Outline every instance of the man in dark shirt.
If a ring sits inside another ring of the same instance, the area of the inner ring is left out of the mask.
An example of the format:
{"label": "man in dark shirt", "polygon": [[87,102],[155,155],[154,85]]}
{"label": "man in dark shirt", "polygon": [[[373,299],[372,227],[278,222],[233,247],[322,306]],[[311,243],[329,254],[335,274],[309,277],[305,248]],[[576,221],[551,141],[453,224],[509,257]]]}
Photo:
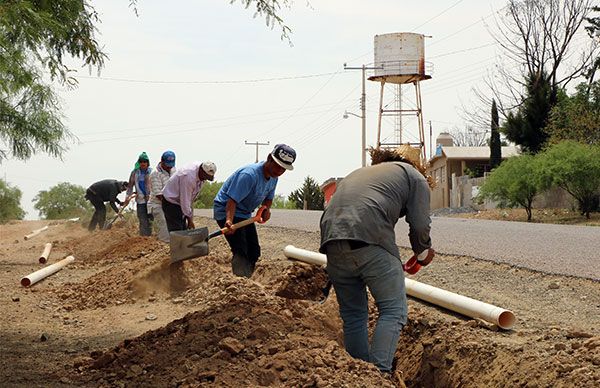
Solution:
{"label": "man in dark shirt", "polygon": [[93,215],[88,228],[91,231],[95,231],[97,224],[101,230],[104,226],[106,217],[106,208],[103,202],[109,202],[114,211],[118,213],[118,209],[115,203],[121,205],[121,201],[116,197],[119,193],[126,190],[128,185],[128,181],[119,181],[112,179],[106,179],[92,184],[86,191],[85,198],[91,202],[95,209],[95,211]]}
{"label": "man in dark shirt", "polygon": [[[420,258],[420,265],[427,265],[433,257],[429,233],[431,220],[429,214],[430,189],[421,164],[419,150],[408,145],[404,145],[395,150],[372,150],[372,165],[355,170],[342,180],[321,217],[321,252],[327,254],[327,271],[335,289],[343,324],[345,348],[351,356],[373,363],[383,372],[391,372],[392,364],[400,333],[407,320],[407,307],[403,269],[395,237],[394,226],[400,218],[405,216],[410,227],[409,236],[412,249]],[[370,346],[368,335],[368,303],[367,286],[375,300],[379,315]]]}

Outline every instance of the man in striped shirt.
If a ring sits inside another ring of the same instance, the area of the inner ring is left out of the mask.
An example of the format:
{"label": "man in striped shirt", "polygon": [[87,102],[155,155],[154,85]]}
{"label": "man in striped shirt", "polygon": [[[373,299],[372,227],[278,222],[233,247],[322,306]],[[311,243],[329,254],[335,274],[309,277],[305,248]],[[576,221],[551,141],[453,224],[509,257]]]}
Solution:
{"label": "man in striped shirt", "polygon": [[163,196],[162,192],[165,185],[172,175],[176,172],[175,167],[175,153],[172,151],[166,151],[161,155],[161,160],[157,166],[150,175],[150,196],[148,202],[148,214],[151,215],[156,223],[158,230],[158,239],[164,242],[169,242],[170,238],[165,217],[162,208],[162,200]]}

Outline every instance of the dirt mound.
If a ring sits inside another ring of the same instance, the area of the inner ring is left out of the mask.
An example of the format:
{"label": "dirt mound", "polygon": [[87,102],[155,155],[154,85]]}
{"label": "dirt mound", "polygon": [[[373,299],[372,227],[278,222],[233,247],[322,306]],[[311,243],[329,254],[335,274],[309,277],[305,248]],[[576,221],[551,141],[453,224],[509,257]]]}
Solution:
{"label": "dirt mound", "polygon": [[587,338],[589,334],[580,332],[564,331],[554,329],[552,334],[497,332],[497,328],[472,320],[461,323],[455,320],[448,322],[433,320],[426,310],[417,308],[410,311],[411,318],[402,333],[397,353],[398,361],[397,368],[403,372],[407,386],[465,387],[472,386],[501,387],[511,386],[560,387],[587,387],[600,386],[600,337]]}
{"label": "dirt mound", "polygon": [[336,315],[327,313],[310,302],[284,299],[267,294],[260,284],[228,275],[213,279],[199,289],[188,292],[187,297],[203,295],[204,308],[173,322],[158,330],[152,331],[132,340],[127,340],[108,352],[92,354],[93,359],[79,366],[84,384],[113,384],[120,382],[137,386],[195,386],[205,383],[212,383],[221,386],[345,386],[352,380],[352,386],[393,386],[373,365],[350,358],[339,343],[339,323]]}
{"label": "dirt mound", "polygon": [[[78,252],[85,252],[84,257],[79,260],[84,266],[89,264],[109,266],[79,283],[68,283],[56,290],[56,294],[63,302],[63,306],[66,310],[103,308],[128,302],[134,302],[135,298],[147,296],[158,291],[166,291],[170,290],[168,259],[168,247],[154,239],[139,236],[129,237],[126,231],[111,230],[101,233],[97,239],[92,236],[86,236],[70,243],[71,248]],[[101,249],[84,249],[93,245],[93,240],[101,239]]]}
{"label": "dirt mound", "polygon": [[69,240],[61,243],[59,247],[76,256],[78,264],[108,264],[114,261],[124,259],[123,252],[113,251],[117,245],[124,244],[132,238],[140,238],[135,231],[122,228],[112,228],[114,229],[103,231],[98,231],[94,233],[86,233],[86,235]]}
{"label": "dirt mound", "polygon": [[299,299],[319,301],[324,299],[329,292],[328,287],[328,276],[324,268],[317,266],[299,263],[290,267],[286,274],[282,277],[281,281],[275,293],[278,296],[291,299]]}

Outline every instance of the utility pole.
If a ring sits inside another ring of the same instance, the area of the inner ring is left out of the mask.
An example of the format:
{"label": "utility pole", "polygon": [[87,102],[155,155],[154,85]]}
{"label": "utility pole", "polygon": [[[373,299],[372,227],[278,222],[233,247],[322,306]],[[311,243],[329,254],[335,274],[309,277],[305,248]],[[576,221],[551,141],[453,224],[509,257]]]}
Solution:
{"label": "utility pole", "polygon": [[[434,152],[432,148],[432,123],[430,119],[429,121],[429,130],[430,142],[429,153],[430,153],[429,157],[430,159],[434,156]],[[427,162],[427,160],[424,161]]]}
{"label": "utility pole", "polygon": [[255,161],[257,164],[258,160],[258,149],[259,145],[269,145],[269,142],[264,143],[256,142],[251,142],[245,141],[245,145],[254,145],[256,148],[256,157]]}
{"label": "utility pole", "polygon": [[366,70],[372,70],[381,68],[379,67],[368,67],[364,65],[360,67],[349,67],[344,63],[344,70],[362,70],[362,91],[360,103],[361,113],[360,117],[362,121],[362,136],[361,149],[362,167],[366,167]]}

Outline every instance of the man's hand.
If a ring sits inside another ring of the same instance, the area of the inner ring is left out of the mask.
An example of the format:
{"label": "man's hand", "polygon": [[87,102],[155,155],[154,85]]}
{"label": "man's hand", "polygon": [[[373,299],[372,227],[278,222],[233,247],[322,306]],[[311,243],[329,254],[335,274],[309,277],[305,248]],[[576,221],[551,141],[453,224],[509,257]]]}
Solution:
{"label": "man's hand", "polygon": [[235,233],[235,230],[231,229],[231,228],[233,224],[232,220],[226,220],[224,225],[225,226],[223,227],[228,229],[223,233],[226,235],[231,235]]}
{"label": "man's hand", "polygon": [[263,222],[265,222],[269,220],[271,215],[270,208],[271,207],[266,207],[263,211],[261,217]]}
{"label": "man's hand", "polygon": [[187,217],[186,215],[187,227],[189,229],[195,229],[195,225],[193,221],[192,217]]}
{"label": "man's hand", "polygon": [[417,256],[417,262],[422,266],[426,266],[431,263],[435,255],[435,253],[434,249],[430,248],[422,252]]}

